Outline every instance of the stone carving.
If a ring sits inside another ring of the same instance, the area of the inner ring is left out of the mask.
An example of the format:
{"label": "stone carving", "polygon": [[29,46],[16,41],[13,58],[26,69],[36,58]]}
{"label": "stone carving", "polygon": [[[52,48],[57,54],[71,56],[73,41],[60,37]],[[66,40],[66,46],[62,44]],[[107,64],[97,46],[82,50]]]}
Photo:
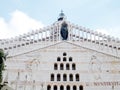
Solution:
{"label": "stone carving", "polygon": [[90,68],[89,68],[91,72],[92,74],[93,72],[94,77],[96,80],[101,79],[100,72],[101,74],[101,63],[95,55],[92,55],[91,58],[90,62],[89,65],[90,63]]}

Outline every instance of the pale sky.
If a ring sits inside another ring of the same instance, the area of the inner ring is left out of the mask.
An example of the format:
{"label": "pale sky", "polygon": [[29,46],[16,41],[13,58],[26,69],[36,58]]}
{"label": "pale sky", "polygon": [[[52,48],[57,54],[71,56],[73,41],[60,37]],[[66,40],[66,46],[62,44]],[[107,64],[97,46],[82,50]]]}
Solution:
{"label": "pale sky", "polygon": [[41,28],[45,26],[49,26],[50,25],[56,21],[59,14],[61,10],[62,9],[67,17],[67,20],[70,21],[70,22],[90,29],[96,31],[96,30],[106,34],[109,35],[120,38],[120,0],[0,0],[0,39],[13,37],[18,36],[21,34],[25,33]]}

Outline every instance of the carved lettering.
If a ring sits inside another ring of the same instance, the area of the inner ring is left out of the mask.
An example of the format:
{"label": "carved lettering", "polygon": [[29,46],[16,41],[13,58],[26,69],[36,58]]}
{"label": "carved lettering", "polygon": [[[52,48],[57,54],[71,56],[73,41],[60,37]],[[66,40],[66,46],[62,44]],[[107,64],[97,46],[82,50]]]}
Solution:
{"label": "carved lettering", "polygon": [[94,82],[93,85],[96,86],[119,86],[120,84],[120,82]]}

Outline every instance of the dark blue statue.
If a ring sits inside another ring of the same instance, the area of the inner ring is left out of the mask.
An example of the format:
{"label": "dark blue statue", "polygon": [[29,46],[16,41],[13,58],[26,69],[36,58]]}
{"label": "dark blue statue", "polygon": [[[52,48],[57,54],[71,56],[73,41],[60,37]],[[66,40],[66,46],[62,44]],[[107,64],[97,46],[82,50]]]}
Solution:
{"label": "dark blue statue", "polygon": [[62,40],[67,40],[68,36],[68,31],[67,24],[65,23],[63,23],[61,27],[61,33],[60,31],[62,38]]}

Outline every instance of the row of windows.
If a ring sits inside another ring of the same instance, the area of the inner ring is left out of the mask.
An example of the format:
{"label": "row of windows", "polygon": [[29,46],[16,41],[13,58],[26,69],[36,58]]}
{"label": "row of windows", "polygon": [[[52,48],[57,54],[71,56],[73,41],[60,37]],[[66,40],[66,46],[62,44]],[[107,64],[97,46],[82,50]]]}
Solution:
{"label": "row of windows", "polygon": [[[69,81],[73,81],[73,74],[70,74],[67,76],[67,74],[63,74],[63,75],[57,74],[56,77],[57,77],[57,81],[61,81],[61,77],[63,77],[63,81],[67,81],[68,78],[69,78]],[[55,81],[55,75],[54,74],[51,74],[51,81]],[[75,74],[75,79],[76,81],[79,81],[79,74]],[[69,77],[67,78],[67,77]]]}
{"label": "row of windows", "polygon": [[[60,70],[65,70],[64,65],[63,63],[60,63]],[[70,64],[68,63],[65,65],[66,69],[66,70],[70,70]],[[54,65],[54,70],[58,70],[58,64],[56,62]],[[72,65],[72,70],[76,70],[76,66],[74,62]]]}
{"label": "row of windows", "polygon": [[[83,90],[83,86],[81,85],[77,87],[76,85],[72,86],[69,85],[65,86],[62,85],[59,87],[56,85],[54,85],[53,88],[53,90],[58,90],[58,87],[59,89],[60,90],[78,90],[76,89],[81,90]],[[47,90],[51,90],[51,85],[48,85],[47,88]],[[65,89],[65,88],[66,88],[67,89]]]}
{"label": "row of windows", "polygon": [[[62,61],[67,61],[67,58],[68,57],[64,57],[63,56]],[[71,63],[72,60],[72,57],[69,57],[68,59]],[[57,61],[61,61],[61,58],[59,57],[57,57]]]}

